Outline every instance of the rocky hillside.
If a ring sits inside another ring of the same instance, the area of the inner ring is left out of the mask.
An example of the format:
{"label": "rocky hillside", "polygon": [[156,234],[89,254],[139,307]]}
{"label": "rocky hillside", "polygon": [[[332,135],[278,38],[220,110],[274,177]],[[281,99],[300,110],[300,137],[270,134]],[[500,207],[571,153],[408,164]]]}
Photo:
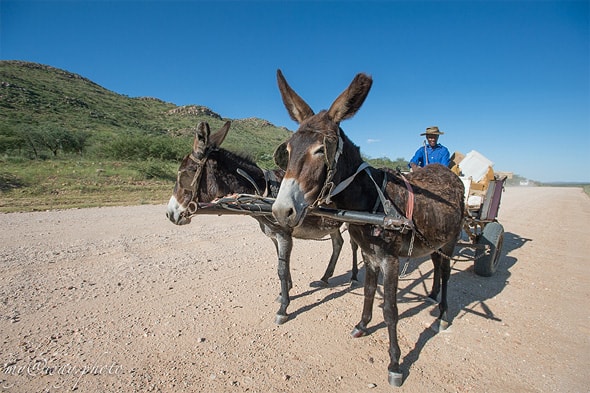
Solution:
{"label": "rocky hillside", "polygon": [[[190,133],[199,121],[204,120],[209,122],[213,128],[220,127],[222,123],[228,119],[202,105],[177,106],[154,97],[145,97],[133,98],[113,92],[80,75],[46,65],[20,61],[0,61],[0,137],[6,137],[18,132],[59,127],[73,131],[84,131],[93,134],[111,135],[125,132],[175,136]],[[262,119],[250,118],[234,122],[233,131],[230,135],[240,133],[240,139],[247,140],[251,134],[252,139],[261,142],[268,141],[269,152],[289,135],[289,130],[282,127],[277,127]],[[231,137],[227,143],[232,144]]]}

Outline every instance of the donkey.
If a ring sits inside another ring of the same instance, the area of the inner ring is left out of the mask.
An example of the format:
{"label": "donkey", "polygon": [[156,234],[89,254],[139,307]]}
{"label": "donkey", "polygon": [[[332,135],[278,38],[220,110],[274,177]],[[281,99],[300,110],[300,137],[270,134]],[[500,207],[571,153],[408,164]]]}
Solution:
{"label": "donkey", "polygon": [[429,297],[436,299],[442,286],[442,292],[439,304],[439,330],[447,327],[447,285],[450,275],[450,257],[462,229],[464,189],[461,180],[447,168],[438,164],[429,165],[406,176],[373,168],[364,163],[359,150],[344,133],[339,125],[341,121],[352,117],[360,108],[372,86],[372,78],[364,74],[358,74],[347,89],[334,101],[329,109],[315,114],[306,102],[295,93],[278,69],[277,78],[283,102],[291,118],[299,124],[299,129],[274,153],[277,162],[286,172],[272,211],[278,222],[288,228],[297,228],[308,216],[306,212],[320,205],[354,211],[383,212],[388,216],[400,219],[400,231],[368,224],[349,224],[350,237],[360,246],[366,269],[364,289],[364,304],[361,319],[351,333],[354,338],[368,334],[367,327],[372,318],[372,311],[379,273],[383,273],[383,317],[388,328],[390,362],[388,368],[388,382],[394,386],[401,386],[404,377],[399,365],[400,352],[397,336],[398,310],[396,296],[398,287],[399,257],[409,256],[413,258],[430,255],[434,265],[434,282]]}
{"label": "donkey", "polygon": [[[177,225],[189,224],[191,220],[190,216],[196,211],[199,202],[208,202],[232,194],[265,194],[275,197],[284,174],[282,170],[266,171],[258,167],[251,159],[232,153],[220,147],[229,130],[231,122],[227,121],[218,131],[211,135],[210,128],[207,122],[199,122],[194,142],[192,153],[186,156],[179,167],[177,180],[171,197],[167,206],[167,217]],[[288,320],[287,308],[290,302],[289,291],[292,287],[292,281],[290,273],[290,258],[294,238],[319,240],[330,234],[332,245],[332,254],[325,272],[321,279],[322,285],[327,285],[329,279],[333,274],[344,241],[340,231],[343,222],[317,217],[309,217],[296,229],[279,227],[270,214],[266,216],[253,216],[259,223],[261,230],[274,241],[278,259],[278,273],[281,284],[280,307],[276,315],[275,322],[280,325]],[[357,282],[358,267],[357,258],[358,246],[351,241],[353,256],[351,282]]]}

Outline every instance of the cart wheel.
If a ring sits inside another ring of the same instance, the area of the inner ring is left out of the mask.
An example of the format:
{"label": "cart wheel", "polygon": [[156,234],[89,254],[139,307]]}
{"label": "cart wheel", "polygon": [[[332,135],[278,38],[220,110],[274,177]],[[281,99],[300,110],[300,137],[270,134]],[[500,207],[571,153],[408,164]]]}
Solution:
{"label": "cart wheel", "polygon": [[488,277],[492,276],[496,271],[501,254],[504,236],[504,229],[502,225],[496,222],[489,222],[484,228],[477,242],[479,245],[488,245],[490,248],[488,255],[479,256],[486,251],[480,248],[476,249],[476,259],[474,265],[475,273],[481,276]]}

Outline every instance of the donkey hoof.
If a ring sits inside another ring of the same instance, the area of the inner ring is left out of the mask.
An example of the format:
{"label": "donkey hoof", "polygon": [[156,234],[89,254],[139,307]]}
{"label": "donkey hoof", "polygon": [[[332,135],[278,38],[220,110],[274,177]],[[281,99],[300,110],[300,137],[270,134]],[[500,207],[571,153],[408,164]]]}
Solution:
{"label": "donkey hoof", "polygon": [[440,319],[442,320],[439,320],[439,324],[438,331],[441,332],[445,331],[449,328],[449,324],[450,325],[448,321],[444,320]]}
{"label": "donkey hoof", "polygon": [[354,338],[359,338],[364,336],[367,335],[366,329],[365,331],[364,329],[357,327],[356,327],[352,330],[351,335]]}
{"label": "donkey hoof", "polygon": [[328,283],[327,279],[325,282],[323,279],[318,281],[312,281],[314,282],[310,283],[310,287],[315,288],[324,288],[328,287]]}
{"label": "donkey hoof", "polygon": [[284,315],[276,314],[275,318],[275,322],[277,325],[281,325],[288,321],[288,317],[289,319],[288,315]]}
{"label": "donkey hoof", "polygon": [[402,385],[403,381],[403,374],[398,372],[389,371],[388,376],[388,381],[391,386],[399,387]]}
{"label": "donkey hoof", "polygon": [[357,288],[361,286],[360,282],[356,279],[351,279],[350,283],[350,287],[353,288]]}
{"label": "donkey hoof", "polygon": [[426,297],[426,301],[432,304],[438,304],[437,296],[435,295],[429,295]]}

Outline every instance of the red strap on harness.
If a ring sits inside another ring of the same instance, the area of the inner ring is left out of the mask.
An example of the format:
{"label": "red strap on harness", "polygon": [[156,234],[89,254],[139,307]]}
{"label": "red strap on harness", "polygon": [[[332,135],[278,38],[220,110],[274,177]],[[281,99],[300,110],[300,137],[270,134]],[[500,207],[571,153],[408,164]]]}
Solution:
{"label": "red strap on harness", "polygon": [[405,183],[406,187],[408,191],[408,197],[406,211],[406,218],[410,220],[411,221],[413,216],[414,200],[414,196],[413,189],[411,185],[408,181],[405,176],[401,175],[401,176]]}

